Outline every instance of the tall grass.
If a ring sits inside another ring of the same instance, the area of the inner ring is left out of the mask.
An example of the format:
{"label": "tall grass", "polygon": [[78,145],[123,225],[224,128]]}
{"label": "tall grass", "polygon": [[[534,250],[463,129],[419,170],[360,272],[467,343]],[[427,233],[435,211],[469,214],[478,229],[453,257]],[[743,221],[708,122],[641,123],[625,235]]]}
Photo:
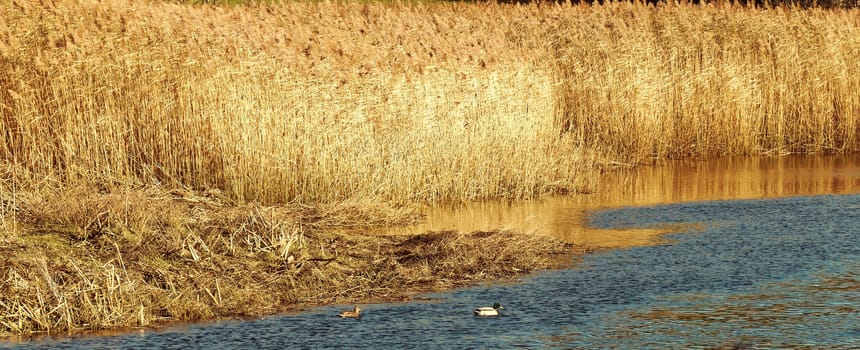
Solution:
{"label": "tall grass", "polygon": [[10,73],[2,81],[4,113],[2,153],[7,160],[12,155],[36,176],[52,175],[64,182],[84,181],[150,183],[224,189],[238,197],[273,202],[321,202],[360,197],[388,200],[454,200],[493,197],[524,197],[588,183],[579,174],[579,151],[559,144],[549,116],[553,108],[550,72],[522,56],[504,57],[501,52],[531,50],[508,43],[503,29],[487,30],[491,23],[464,20],[481,13],[482,8],[463,5],[417,6],[340,4],[293,4],[274,7],[211,7],[123,2],[109,4],[58,1],[44,6],[23,4],[7,7],[3,18],[12,25],[1,65]]}
{"label": "tall grass", "polygon": [[594,11],[592,16],[572,19],[568,27],[577,29],[556,34],[557,80],[562,87],[556,90],[562,127],[587,145],[598,145],[617,158],[635,161],[648,157],[671,157],[810,152],[853,152],[859,150],[860,120],[860,26],[856,11],[834,11],[790,9],[752,10],[743,8],[687,7],[648,8],[626,4],[614,4]]}
{"label": "tall grass", "polygon": [[54,178],[61,182],[156,184],[224,189],[236,197],[271,202],[328,202],[358,197],[395,201],[435,201],[530,196],[562,190],[578,190],[593,186],[590,168],[599,163],[644,161],[650,157],[775,152],[857,151],[860,74],[860,39],[856,10],[837,11],[611,4],[599,6],[554,5],[305,3],[214,6],[128,1],[109,2],[60,0],[35,3],[13,0],[0,10],[5,27],[0,37],[1,159],[14,160],[37,179]]}

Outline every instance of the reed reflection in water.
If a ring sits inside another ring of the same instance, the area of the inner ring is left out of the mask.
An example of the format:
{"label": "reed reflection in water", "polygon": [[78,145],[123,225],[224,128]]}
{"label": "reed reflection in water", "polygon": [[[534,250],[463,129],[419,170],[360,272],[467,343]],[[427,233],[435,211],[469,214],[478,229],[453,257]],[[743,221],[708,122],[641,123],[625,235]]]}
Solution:
{"label": "reed reflection in water", "polygon": [[806,195],[859,193],[860,189],[860,154],[827,156],[805,155],[793,155],[777,157],[735,157],[703,161],[688,160],[667,162],[657,166],[646,166],[606,173],[601,181],[602,186],[593,194],[551,198],[535,201],[493,201],[438,207],[428,210],[428,219],[424,224],[393,229],[388,233],[396,234],[445,230],[456,230],[468,232],[479,230],[507,229],[551,235],[574,243],[600,247],[613,248],[649,245],[657,242],[661,234],[694,227],[669,227],[622,229],[601,229],[588,226],[588,214],[596,210],[617,207],[713,200],[755,199]]}

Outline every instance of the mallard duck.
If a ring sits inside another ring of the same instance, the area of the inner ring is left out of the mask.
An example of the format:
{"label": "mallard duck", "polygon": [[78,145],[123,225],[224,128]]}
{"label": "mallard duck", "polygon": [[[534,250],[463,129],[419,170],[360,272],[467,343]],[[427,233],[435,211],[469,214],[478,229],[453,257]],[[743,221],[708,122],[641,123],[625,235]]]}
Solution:
{"label": "mallard duck", "polygon": [[473,313],[477,316],[499,316],[500,314],[499,310],[504,309],[504,307],[499,303],[494,303],[493,307],[484,307],[476,308]]}
{"label": "mallard duck", "polygon": [[361,309],[357,306],[356,305],[352,311],[343,311],[339,313],[339,316],[345,318],[357,318],[361,316]]}

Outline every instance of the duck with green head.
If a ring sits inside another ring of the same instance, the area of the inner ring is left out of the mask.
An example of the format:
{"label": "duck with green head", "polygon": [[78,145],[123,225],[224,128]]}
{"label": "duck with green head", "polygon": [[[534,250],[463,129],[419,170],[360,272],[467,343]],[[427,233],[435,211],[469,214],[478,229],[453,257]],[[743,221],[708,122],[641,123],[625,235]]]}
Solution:
{"label": "duck with green head", "polygon": [[500,310],[505,308],[501,304],[497,302],[498,303],[494,303],[493,307],[480,307],[475,309],[473,313],[477,316],[500,316]]}

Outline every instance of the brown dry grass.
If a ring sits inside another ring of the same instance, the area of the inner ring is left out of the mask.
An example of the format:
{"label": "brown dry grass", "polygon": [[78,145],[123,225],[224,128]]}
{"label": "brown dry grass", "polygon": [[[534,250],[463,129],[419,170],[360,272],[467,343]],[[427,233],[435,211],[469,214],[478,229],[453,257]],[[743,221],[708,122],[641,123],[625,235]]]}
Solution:
{"label": "brown dry grass", "polygon": [[[51,174],[64,182],[160,184],[220,189],[235,197],[268,202],[330,202],[354,198],[405,201],[465,200],[498,197],[526,197],[589,186],[589,178],[581,175],[592,156],[559,142],[551,116],[553,104],[549,70],[539,65],[541,41],[509,40],[515,32],[483,16],[487,7],[462,4],[425,5],[313,3],[219,7],[137,2],[52,1],[42,5],[13,1],[0,15],[9,26],[3,37],[1,69],[11,73],[0,78],[0,99],[5,122],[0,127],[0,156],[28,168],[36,178]],[[541,23],[535,18],[524,23],[536,31]],[[527,18],[529,11],[519,11],[517,16]],[[506,9],[496,19],[505,21]]]}
{"label": "brown dry grass", "polygon": [[860,23],[857,10],[843,11],[808,10],[779,8],[771,9],[722,8],[709,6],[648,8],[634,5],[616,4],[593,10],[593,16],[569,18],[566,26],[578,29],[555,34],[553,39],[558,60],[556,80],[562,87],[557,90],[561,125],[586,147],[595,146],[613,158],[634,162],[651,157],[719,156],[723,155],[852,152],[860,151],[860,96],[856,92],[860,86]]}
{"label": "brown dry grass", "polygon": [[[414,293],[458,286],[494,278],[507,277],[569,263],[573,247],[549,238],[504,232],[434,232],[409,236],[379,236],[361,219],[353,221],[359,209],[237,205],[213,194],[167,193],[154,189],[129,190],[103,193],[91,188],[82,188],[71,192],[42,194],[36,198],[20,198],[18,220],[21,227],[17,234],[4,234],[0,262],[3,270],[0,298],[0,334],[66,333],[93,330],[152,326],[164,322],[269,314],[327,303],[365,301],[371,299],[403,300]],[[356,233],[357,224],[368,233]],[[378,209],[368,214],[379,219]],[[401,220],[409,214],[399,213]]]}
{"label": "brown dry grass", "polygon": [[5,26],[0,35],[0,98],[2,113],[0,157],[26,167],[36,179],[50,174],[65,182],[161,184],[220,189],[234,197],[268,202],[330,202],[354,198],[402,201],[433,201],[530,196],[591,187],[594,164],[635,163],[655,157],[797,152],[845,152],[858,150],[860,103],[860,33],[857,10],[752,9],[736,7],[658,6],[616,3],[599,6],[463,4],[290,3],[278,5],[212,6],[126,1],[109,2],[59,0],[34,3],[12,0],[0,13]]}
{"label": "brown dry grass", "polygon": [[595,184],[591,171],[596,164],[637,163],[654,157],[703,156],[760,153],[857,151],[860,108],[860,33],[857,10],[752,9],[737,7],[607,4],[602,6],[311,2],[273,5],[213,6],[134,1],[61,0],[34,2],[7,0],[0,12],[5,27],[0,29],[0,138],[0,159],[24,166],[36,180],[51,175],[63,182],[157,184],[222,190],[234,197],[267,202],[330,202],[354,198],[390,201],[442,201],[505,197],[526,198],[548,193],[587,189]]}

